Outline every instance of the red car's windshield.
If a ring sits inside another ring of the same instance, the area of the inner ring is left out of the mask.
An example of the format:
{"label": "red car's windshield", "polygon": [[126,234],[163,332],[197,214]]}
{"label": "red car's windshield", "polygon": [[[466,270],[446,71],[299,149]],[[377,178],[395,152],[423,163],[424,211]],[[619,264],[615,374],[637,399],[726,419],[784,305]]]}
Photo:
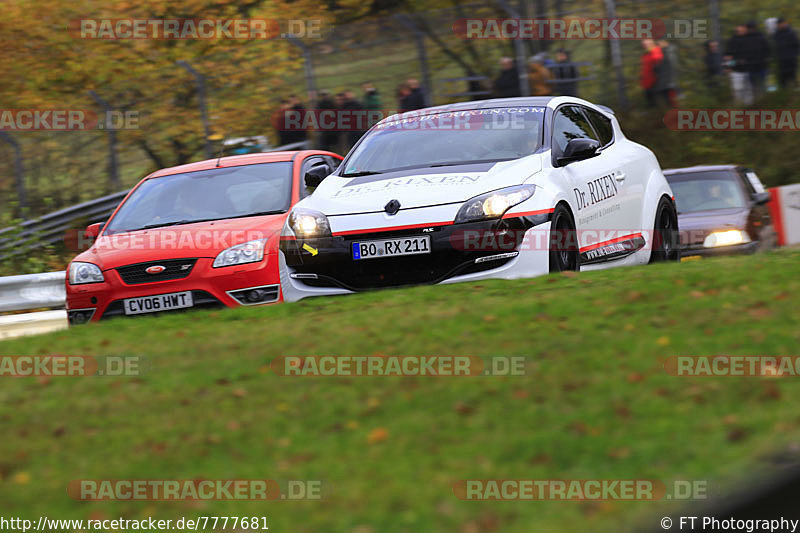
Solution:
{"label": "red car's windshield", "polygon": [[122,233],[136,230],[206,221],[286,212],[291,204],[292,162],[273,162],[269,163],[205,170],[150,179],[141,184],[122,206],[107,226],[106,234]]}

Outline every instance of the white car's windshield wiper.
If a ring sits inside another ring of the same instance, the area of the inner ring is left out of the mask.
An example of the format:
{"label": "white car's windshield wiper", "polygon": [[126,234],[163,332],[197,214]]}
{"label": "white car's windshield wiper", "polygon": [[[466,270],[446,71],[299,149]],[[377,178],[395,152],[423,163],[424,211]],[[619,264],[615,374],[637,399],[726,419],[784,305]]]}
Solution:
{"label": "white car's windshield wiper", "polygon": [[341,174],[341,177],[355,177],[380,174],[383,172],[381,171],[373,171],[365,170],[363,171],[358,171],[349,173],[345,173]]}
{"label": "white car's windshield wiper", "polygon": [[497,162],[508,161],[513,160],[513,158],[502,158],[500,159],[491,159],[471,160],[467,160],[450,162],[446,162],[436,163],[428,165],[428,168],[463,165],[483,163]]}

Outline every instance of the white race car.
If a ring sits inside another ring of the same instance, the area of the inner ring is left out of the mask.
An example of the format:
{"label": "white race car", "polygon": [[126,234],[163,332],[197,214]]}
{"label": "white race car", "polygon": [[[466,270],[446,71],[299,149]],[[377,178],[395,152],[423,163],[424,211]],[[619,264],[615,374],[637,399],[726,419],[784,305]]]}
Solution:
{"label": "white race car", "polygon": [[386,117],[364,136],[335,171],[322,165],[310,169],[305,176],[307,186],[319,185],[313,193],[295,205],[282,232],[279,259],[284,299],[291,301],[314,295],[337,294],[392,286],[531,277],[555,271],[594,269],[680,259],[677,244],[677,216],[672,192],[652,151],[625,138],[612,111],[574,97],[532,97],[480,101],[442,106]]}

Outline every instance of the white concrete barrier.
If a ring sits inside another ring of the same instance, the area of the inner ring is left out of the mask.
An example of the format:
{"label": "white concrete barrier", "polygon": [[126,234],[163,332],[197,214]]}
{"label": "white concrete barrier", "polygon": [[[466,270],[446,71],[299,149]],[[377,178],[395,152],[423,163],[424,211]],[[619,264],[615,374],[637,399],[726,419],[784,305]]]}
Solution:
{"label": "white concrete barrier", "polygon": [[780,246],[800,244],[800,183],[770,189],[770,193],[772,197],[769,205],[775,228],[778,234],[778,242]]}
{"label": "white concrete barrier", "polygon": [[63,310],[56,310],[14,315],[0,316],[0,340],[14,337],[44,333],[68,328],[67,313]]}

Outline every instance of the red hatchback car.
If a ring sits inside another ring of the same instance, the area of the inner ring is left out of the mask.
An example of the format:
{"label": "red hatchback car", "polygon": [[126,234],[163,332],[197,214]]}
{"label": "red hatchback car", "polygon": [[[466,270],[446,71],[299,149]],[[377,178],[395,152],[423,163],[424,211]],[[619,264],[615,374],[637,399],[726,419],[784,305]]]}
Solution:
{"label": "red hatchback car", "polygon": [[319,182],[337,167],[342,157],[331,152],[307,150],[294,152],[274,152],[225,157],[160,170],[144,178],[126,197],[106,223],[90,225],[85,236],[96,239],[90,248],[76,257],[68,266],[66,286],[68,319],[72,325],[114,317],[173,311],[182,309],[264,304],[282,301],[277,257],[280,232],[288,212],[295,203],[312,192]]}

